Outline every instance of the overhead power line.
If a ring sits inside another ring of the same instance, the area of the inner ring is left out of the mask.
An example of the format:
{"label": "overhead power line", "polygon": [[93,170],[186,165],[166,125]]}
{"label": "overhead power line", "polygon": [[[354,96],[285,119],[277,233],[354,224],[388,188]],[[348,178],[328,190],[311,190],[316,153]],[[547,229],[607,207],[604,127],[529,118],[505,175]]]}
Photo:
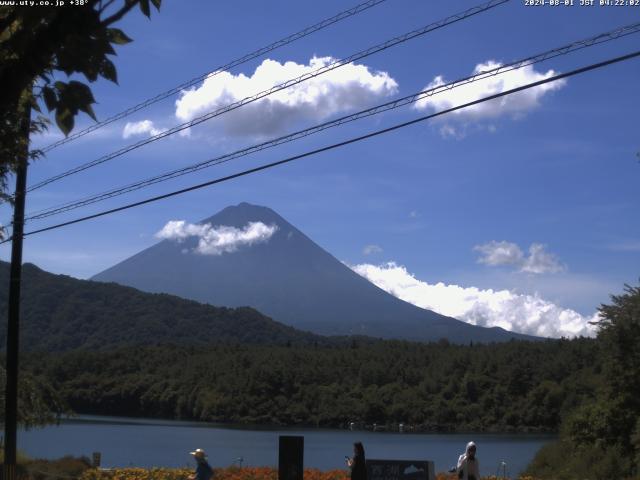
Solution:
{"label": "overhead power line", "polygon": [[[521,86],[496,94],[488,96],[450,108],[360,136],[274,162],[195,185],[175,191],[97,213],[25,233],[25,237],[79,223],[161,200],[231,180],[298,160],[384,134],[443,115],[532,88],[614,64],[640,56],[640,50],[634,52],[580,68]],[[8,238],[0,243],[6,243],[12,239]]]}
{"label": "overhead power line", "polygon": [[131,151],[194,126],[231,111],[308,80],[314,78],[343,66],[400,44],[478,14],[485,12],[511,0],[491,0],[423,27],[396,37],[345,58],[338,60],[312,71],[230,104],[164,131],[158,134],[129,145],[111,153],[34,184],[27,189],[28,192],[38,189],[59,180],[109,161]]}
{"label": "overhead power line", "polygon": [[81,199],[45,209],[29,214],[25,220],[39,220],[128,193],[159,183],[217,165],[267,149],[287,143],[357,120],[414,103],[422,99],[471,83],[537,63],[599,44],[611,41],[640,31],[640,22],[638,22],[574,42],[491,69],[382,104],[283,136],[210,159],[177,169]]}
{"label": "overhead power line", "polygon": [[45,153],[57,147],[79,138],[152,105],[169,97],[208,78],[215,76],[224,71],[229,70],[281,47],[287,45],[345,19],[356,15],[387,0],[368,0],[353,7],[279,40],[234,60],[211,71],[196,77],[129,108],[102,121],[94,124],[65,138],[48,145],[41,150]]}

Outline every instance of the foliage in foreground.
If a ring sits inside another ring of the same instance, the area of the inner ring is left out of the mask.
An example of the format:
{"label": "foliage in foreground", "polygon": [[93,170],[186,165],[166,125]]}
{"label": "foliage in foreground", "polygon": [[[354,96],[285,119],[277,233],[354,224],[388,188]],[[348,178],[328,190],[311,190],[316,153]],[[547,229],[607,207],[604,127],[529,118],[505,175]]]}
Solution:
{"label": "foliage in foreground", "polygon": [[[183,480],[193,473],[193,469],[152,469],[129,468],[125,469],[116,469],[108,471],[87,470],[79,480]],[[228,468],[215,469],[214,480],[278,480],[278,468],[270,467],[248,467],[242,468],[230,467]],[[304,469],[304,480],[348,480],[349,476],[346,470],[338,470],[322,471],[315,469]],[[457,480],[457,475],[441,474],[436,475],[436,480]],[[493,476],[481,478],[483,480],[500,480]],[[519,477],[519,480],[535,480],[534,477]]]}
{"label": "foliage in foreground", "polygon": [[[41,377],[22,372],[20,378],[20,383],[18,391],[18,422],[21,426],[29,428],[54,423],[61,414],[69,413],[66,403],[50,383]],[[5,405],[6,371],[3,365],[0,365],[0,425],[4,423]]]}
{"label": "foliage in foreground", "polygon": [[[54,460],[36,459],[31,459],[18,451],[16,470],[17,478],[21,480],[62,480],[77,479],[81,477],[85,471],[91,468],[90,460],[84,456],[80,458],[69,456]],[[4,451],[0,448],[0,469],[4,461]]]}
{"label": "foliage in foreground", "polygon": [[587,479],[613,479],[632,478],[624,474],[630,470],[629,459],[625,458],[619,446],[576,446],[562,440],[544,445],[537,453],[534,459],[527,468],[526,472],[533,473],[538,477],[543,479],[564,480]]}
{"label": "foliage in foreground", "polygon": [[638,377],[640,369],[640,287],[627,286],[623,294],[612,296],[611,305],[602,305],[600,309],[601,318],[597,342],[599,349],[598,360],[602,363],[603,387],[597,390],[596,397],[577,408],[563,419],[559,441],[541,448],[526,471],[539,477],[557,480],[583,478],[603,480],[610,479],[637,478],[640,473],[640,397],[638,393]]}
{"label": "foliage in foreground", "polygon": [[[48,117],[40,114],[32,119],[31,110],[41,113],[44,106],[54,116],[56,124],[66,137],[74,127],[75,118],[81,110],[97,121],[92,105],[96,102],[89,86],[78,80],[81,73],[90,83],[102,78],[117,83],[117,70],[110,56],[116,54],[115,47],[132,41],[122,30],[112,27],[138,5],[144,16],[151,17],[150,1],[159,11],[162,0],[125,0],[121,1],[83,0],[76,3],[76,8],[51,8],[48,2],[1,2],[0,7],[0,115],[0,202],[13,203],[13,197],[7,192],[9,176],[20,164],[43,157],[42,150],[29,150],[29,135],[46,131],[50,122]],[[4,238],[5,228],[0,224],[0,239]],[[37,3],[48,3],[44,8]]]}
{"label": "foliage in foreground", "polygon": [[[114,47],[132,41],[121,30],[112,27],[137,5],[148,18],[151,14],[149,0],[127,0],[123,2],[86,0],[81,8],[46,8],[30,5],[0,5],[0,82],[3,86],[0,97],[0,194],[6,186],[6,177],[28,140],[21,129],[22,117],[28,104],[39,112],[42,105],[55,114],[55,121],[62,132],[66,135],[73,129],[75,117],[80,110],[96,120],[92,107],[95,102],[90,88],[84,83],[75,79],[66,82],[62,79],[80,73],[91,83],[101,78],[117,83],[117,72],[111,56],[116,54]],[[162,0],[152,0],[152,4],[159,10]]]}
{"label": "foliage in foreground", "polygon": [[[154,468],[150,469],[136,468],[125,468],[121,469],[99,470],[86,470],[80,480],[183,480],[193,473],[195,469],[181,468],[176,469],[168,468]],[[278,480],[278,468],[270,467],[230,467],[214,469],[214,480]],[[315,469],[305,469],[304,474],[305,480],[348,480],[348,476],[345,470],[322,471]]]}

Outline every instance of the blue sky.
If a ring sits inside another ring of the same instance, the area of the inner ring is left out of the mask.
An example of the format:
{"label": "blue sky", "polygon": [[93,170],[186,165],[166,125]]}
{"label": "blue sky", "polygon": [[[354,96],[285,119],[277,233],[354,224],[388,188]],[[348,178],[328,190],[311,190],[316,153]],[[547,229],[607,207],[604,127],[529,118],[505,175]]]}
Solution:
{"label": "blue sky", "polygon": [[[623,283],[638,284],[640,257],[638,129],[640,59],[568,79],[562,84],[477,111],[448,116],[227,183],[121,213],[27,238],[23,258],[49,271],[87,278],[158,241],[154,235],[171,219],[196,223],[227,206],[244,201],[271,207],[340,260],[403,299],[453,315],[474,322],[489,308],[496,324],[555,336],[586,331],[574,325],[591,317],[598,305],[622,290]],[[105,164],[33,192],[27,200],[28,213],[232,151],[247,145],[424,89],[438,80],[448,81],[471,74],[478,65],[506,63],[640,20],[640,7],[584,7],[575,0],[573,7],[525,6],[523,1],[515,1],[369,57],[282,101],[255,105],[248,113],[224,116],[191,129],[190,135],[164,139]],[[148,20],[136,11],[118,25],[135,41],[117,50],[118,86],[101,81],[93,85],[99,120],[356,4],[349,1],[301,2],[285,1],[183,2],[164,0],[161,12]],[[389,0],[372,9],[219,76],[221,83],[174,97],[55,150],[29,169],[30,185],[149,135],[150,130],[170,127],[276,78],[308,68],[312,58],[340,58],[473,6],[477,2]],[[499,85],[450,92],[422,109],[406,107],[102,203],[27,225],[27,231],[255,166],[420,116]],[[639,35],[631,36],[532,66],[519,79],[534,79],[637,50]],[[54,127],[34,144],[45,145],[61,136]],[[79,117],[78,127],[90,125],[91,119]],[[6,244],[0,250],[3,260],[10,256]],[[429,289],[440,282],[450,289]],[[1,220],[10,218],[5,206]]]}

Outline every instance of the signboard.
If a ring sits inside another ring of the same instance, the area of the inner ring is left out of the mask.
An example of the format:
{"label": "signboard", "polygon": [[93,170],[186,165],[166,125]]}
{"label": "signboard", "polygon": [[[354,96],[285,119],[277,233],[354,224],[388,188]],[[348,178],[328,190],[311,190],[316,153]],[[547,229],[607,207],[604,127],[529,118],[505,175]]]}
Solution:
{"label": "signboard", "polygon": [[279,436],[279,457],[278,480],[303,480],[303,464],[304,440],[304,436]]}
{"label": "signboard", "polygon": [[434,462],[430,461],[392,460],[366,459],[366,464],[368,480],[435,480],[435,473]]}

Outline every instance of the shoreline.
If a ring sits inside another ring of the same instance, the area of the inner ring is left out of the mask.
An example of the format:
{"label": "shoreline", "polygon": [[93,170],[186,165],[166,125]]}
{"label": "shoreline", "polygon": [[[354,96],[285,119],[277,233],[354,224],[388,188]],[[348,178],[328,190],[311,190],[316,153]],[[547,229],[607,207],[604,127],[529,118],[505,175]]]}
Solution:
{"label": "shoreline", "polygon": [[356,432],[379,433],[409,435],[413,434],[430,435],[491,435],[504,436],[508,435],[557,436],[560,432],[543,429],[531,429],[521,430],[515,429],[506,431],[489,429],[485,430],[461,429],[424,429],[406,425],[404,429],[399,429],[397,423],[386,425],[358,425],[351,428],[345,425],[341,426],[319,426],[307,424],[280,424],[208,422],[197,420],[186,420],[165,418],[112,415],[80,414],[61,416],[56,423],[72,424],[77,423],[122,425],[179,426],[201,428],[214,428],[231,430],[273,431],[275,430],[310,431]]}

